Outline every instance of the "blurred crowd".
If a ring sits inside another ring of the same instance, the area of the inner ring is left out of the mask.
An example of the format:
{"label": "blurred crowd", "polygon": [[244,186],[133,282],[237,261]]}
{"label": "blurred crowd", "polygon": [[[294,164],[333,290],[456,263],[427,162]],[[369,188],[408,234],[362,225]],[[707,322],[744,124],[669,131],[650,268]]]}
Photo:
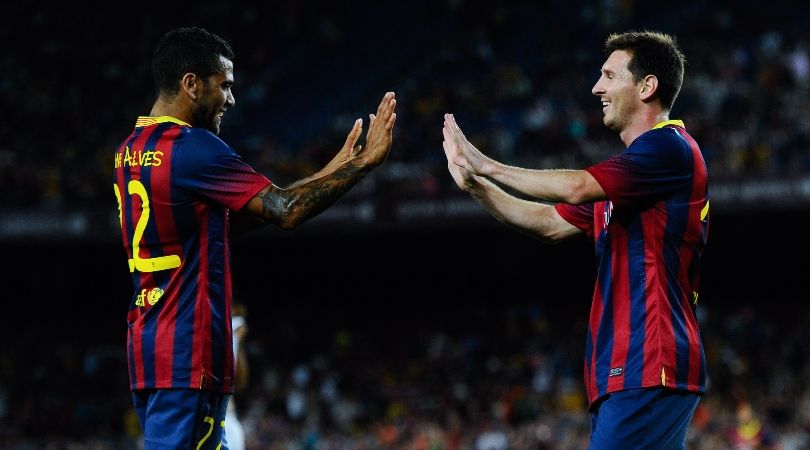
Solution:
{"label": "blurred crowd", "polygon": [[[462,0],[335,5],[328,2],[276,2],[263,6],[203,6],[179,16],[168,5],[159,15],[148,9],[115,13],[101,9],[86,11],[49,6],[31,12],[12,4],[0,32],[4,42],[16,42],[1,54],[4,70],[0,76],[0,101],[10,112],[0,123],[0,210],[103,210],[115,207],[109,191],[112,150],[130,131],[137,115],[147,114],[155,95],[149,67],[151,49],[162,33],[177,25],[203,25],[229,39],[236,52],[236,107],[225,116],[221,136],[251,164],[281,184],[312,173],[339,148],[354,119],[371,113],[385,90],[396,90],[399,99],[397,128],[391,158],[359,194],[372,198],[435,197],[454,193],[441,150],[442,113],[452,112],[476,146],[505,162],[537,168],[581,168],[621,151],[621,141],[601,124],[600,104],[590,92],[603,60],[602,45],[609,32],[645,28],[674,33],[687,56],[686,81],[671,117],[682,119],[702,147],[713,180],[785,179],[810,172],[810,124],[801,112],[810,110],[810,40],[805,33],[810,11],[797,2],[782,2],[768,9],[755,2],[687,2],[668,7],[633,1],[605,0],[598,2],[500,2],[483,12]],[[75,28],[77,20],[93,26]]]}
{"label": "blurred crowd", "polygon": [[[246,341],[250,364],[249,384],[234,397],[247,437],[247,447],[256,450],[312,449],[461,450],[586,449],[590,427],[581,379],[581,351],[587,314],[556,311],[536,303],[522,306],[494,307],[480,313],[487,325],[456,321],[452,328],[437,326],[429,320],[406,336],[393,336],[365,327],[322,329],[307,324],[304,314],[294,320],[284,317],[266,327],[253,326]],[[810,351],[805,344],[810,338],[806,325],[810,310],[773,312],[757,305],[723,308],[700,306],[699,314],[709,367],[709,385],[695,415],[688,438],[688,449],[795,450],[810,448]],[[0,356],[0,446],[7,449],[137,449],[140,432],[126,392],[125,361],[120,346],[97,344],[84,347],[66,344],[58,347],[59,359],[38,358],[47,350],[43,347],[7,349]]]}

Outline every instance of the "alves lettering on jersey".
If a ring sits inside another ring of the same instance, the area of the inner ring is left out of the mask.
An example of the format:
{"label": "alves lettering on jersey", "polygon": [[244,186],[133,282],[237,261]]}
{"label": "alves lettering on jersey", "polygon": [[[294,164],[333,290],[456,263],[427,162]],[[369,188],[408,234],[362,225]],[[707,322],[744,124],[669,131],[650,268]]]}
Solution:
{"label": "alves lettering on jersey", "polygon": [[117,152],[115,156],[115,168],[135,166],[146,166],[159,167],[162,163],[161,157],[163,156],[163,152],[149,150],[145,151],[136,149],[131,150],[127,145],[124,152]]}

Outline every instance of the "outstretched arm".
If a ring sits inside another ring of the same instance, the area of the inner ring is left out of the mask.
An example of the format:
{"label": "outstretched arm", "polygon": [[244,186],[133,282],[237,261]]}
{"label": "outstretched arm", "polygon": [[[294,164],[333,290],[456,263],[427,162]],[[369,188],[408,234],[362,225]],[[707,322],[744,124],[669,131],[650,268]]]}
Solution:
{"label": "outstretched arm", "polygon": [[445,114],[444,129],[449,133],[449,138],[457,145],[458,151],[453,162],[476,175],[487,177],[511,188],[542,201],[557,203],[580,204],[608,199],[602,188],[589,172],[582,170],[535,170],[505,165],[486,156],[468,141],[461,130],[452,114]]}
{"label": "outstretched arm", "polygon": [[549,243],[561,241],[582,233],[582,231],[564,220],[551,205],[528,201],[510,195],[485,178],[474,174],[454,162],[464,158],[454,140],[450,137],[449,132],[445,128],[443,145],[448,162],[448,169],[457,185],[463,190],[467,192],[492,215],[501,222],[517,230]]}
{"label": "outstretched arm", "polygon": [[285,229],[293,228],[325,210],[373,169],[384,162],[392,142],[392,132],[396,119],[395,107],[396,103],[394,92],[389,92],[383,98],[375,115],[371,113],[369,129],[366,138],[366,147],[354,146],[362,131],[362,121],[358,119],[351,130],[343,147],[328,165],[312,176],[294,183],[285,189],[271,184],[257,194],[243,209],[269,223],[273,223]]}

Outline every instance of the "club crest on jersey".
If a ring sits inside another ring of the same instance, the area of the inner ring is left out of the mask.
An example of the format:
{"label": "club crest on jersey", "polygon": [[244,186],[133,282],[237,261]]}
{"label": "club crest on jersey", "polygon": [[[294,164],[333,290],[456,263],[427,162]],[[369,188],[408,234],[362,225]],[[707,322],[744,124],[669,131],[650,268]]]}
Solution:
{"label": "club crest on jersey", "polygon": [[158,287],[156,287],[150,290],[144,289],[138,295],[135,302],[136,306],[144,307],[147,302],[150,306],[156,304],[163,295],[164,294],[164,290]]}
{"label": "club crest on jersey", "polygon": [[611,201],[607,201],[604,209],[603,216],[603,228],[607,228],[608,225],[612,214],[613,206]]}

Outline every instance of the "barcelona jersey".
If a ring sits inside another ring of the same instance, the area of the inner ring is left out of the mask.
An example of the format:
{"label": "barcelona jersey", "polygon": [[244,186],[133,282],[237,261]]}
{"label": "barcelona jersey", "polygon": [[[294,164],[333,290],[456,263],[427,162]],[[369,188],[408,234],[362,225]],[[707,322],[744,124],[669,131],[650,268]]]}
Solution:
{"label": "barcelona jersey", "polygon": [[237,154],[213,133],[201,128],[194,128],[174,117],[139,117],[134,130],[116,150],[114,156],[114,192],[118,202],[122,239],[134,288],[127,318],[128,331],[127,350],[131,389],[158,388],[190,388],[229,393],[233,392],[234,366],[231,326],[231,274],[228,232],[229,211],[239,209],[271,182],[243,162]]}
{"label": "barcelona jersey", "polygon": [[706,376],[706,362],[695,313],[699,289],[700,257],[706,243],[709,224],[709,206],[707,169],[698,145],[686,131],[681,121],[671,120],[660,124],[641,135],[620,154],[586,169],[605,191],[608,200],[579,206],[559,204],[555,208],[565,220],[584,231],[594,240],[597,264],[597,276],[586,339],[584,378],[590,404],[609,393],[631,388],[662,386],[696,392],[704,392]]}

